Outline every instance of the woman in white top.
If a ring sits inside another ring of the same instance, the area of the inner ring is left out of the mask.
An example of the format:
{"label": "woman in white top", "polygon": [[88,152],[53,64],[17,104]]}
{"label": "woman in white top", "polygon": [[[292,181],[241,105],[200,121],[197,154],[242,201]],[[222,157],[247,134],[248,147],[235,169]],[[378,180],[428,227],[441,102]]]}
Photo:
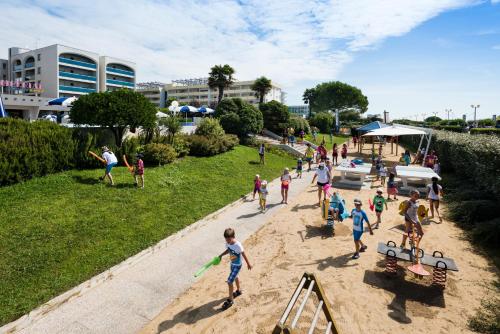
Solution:
{"label": "woman in white top", "polygon": [[289,172],[289,168],[285,168],[285,169],[281,177],[281,188],[282,202],[280,203],[284,203],[287,204],[289,186],[292,181],[292,178]]}
{"label": "woman in white top", "polygon": [[327,195],[326,191],[324,187],[325,185],[329,184],[331,179],[331,175],[330,171],[326,168],[324,163],[322,162],[321,162],[318,167],[313,178],[312,182],[314,185],[314,183],[317,178],[318,194],[318,205],[321,206],[321,204],[322,192],[324,195],[324,199],[326,199]]}
{"label": "woman in white top", "polygon": [[442,219],[439,212],[439,204],[441,196],[443,195],[442,186],[437,183],[438,181],[437,177],[433,177],[432,180],[432,184],[427,185],[427,199],[429,200],[430,204],[431,215],[430,219],[434,218],[434,210],[435,208],[437,214],[440,221],[442,221]]}

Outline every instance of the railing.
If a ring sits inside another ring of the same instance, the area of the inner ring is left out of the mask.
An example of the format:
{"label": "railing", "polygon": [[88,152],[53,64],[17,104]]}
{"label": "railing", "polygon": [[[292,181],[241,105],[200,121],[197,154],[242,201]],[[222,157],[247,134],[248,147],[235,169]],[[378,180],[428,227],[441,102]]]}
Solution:
{"label": "railing", "polygon": [[96,69],[97,68],[96,64],[90,63],[87,62],[74,60],[62,57],[59,57],[59,62],[67,64],[79,66]]}
{"label": "railing", "polygon": [[73,86],[69,86],[59,85],[59,90],[70,91],[78,92],[89,93],[96,92],[96,89],[80,87]]}
{"label": "railing", "polygon": [[59,71],[59,76],[62,77],[72,78],[86,80],[95,82],[96,81],[96,77],[95,76],[91,76],[73,73],[63,71]]}
{"label": "railing", "polygon": [[107,83],[110,84],[118,85],[123,86],[131,87],[133,88],[135,86],[133,82],[120,81],[120,80],[107,79]]}
{"label": "railing", "polygon": [[120,74],[128,75],[131,76],[135,76],[135,74],[134,72],[120,69],[112,68],[113,67],[108,67],[105,69],[109,72]]}
{"label": "railing", "polygon": [[22,65],[14,65],[13,69],[15,70],[13,71],[20,71],[24,68],[23,67]]}
{"label": "railing", "polygon": [[29,62],[31,63],[26,63],[25,66],[25,68],[33,68],[35,67],[35,63],[33,62]]}

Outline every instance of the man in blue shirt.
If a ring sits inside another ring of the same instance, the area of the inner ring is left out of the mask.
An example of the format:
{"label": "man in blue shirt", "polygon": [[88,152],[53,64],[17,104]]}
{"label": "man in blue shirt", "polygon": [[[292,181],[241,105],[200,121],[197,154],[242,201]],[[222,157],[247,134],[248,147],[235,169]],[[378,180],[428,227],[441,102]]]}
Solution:
{"label": "man in blue shirt", "polygon": [[361,237],[363,233],[364,229],[364,223],[366,222],[368,226],[371,235],[373,235],[373,232],[367,216],[365,212],[361,209],[362,203],[357,197],[354,201],[355,208],[351,212],[351,216],[353,220],[353,236],[356,250],[354,256],[353,254],[352,259],[357,259],[360,257],[359,252],[364,252],[368,247],[361,241]]}

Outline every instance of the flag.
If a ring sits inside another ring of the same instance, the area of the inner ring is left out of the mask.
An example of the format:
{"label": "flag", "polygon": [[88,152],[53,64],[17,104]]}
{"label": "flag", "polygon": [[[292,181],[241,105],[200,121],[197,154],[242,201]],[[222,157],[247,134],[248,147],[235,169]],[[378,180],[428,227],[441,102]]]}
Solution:
{"label": "flag", "polygon": [[1,95],[0,98],[0,118],[4,118],[8,116],[7,115],[6,111],[4,107],[3,101]]}

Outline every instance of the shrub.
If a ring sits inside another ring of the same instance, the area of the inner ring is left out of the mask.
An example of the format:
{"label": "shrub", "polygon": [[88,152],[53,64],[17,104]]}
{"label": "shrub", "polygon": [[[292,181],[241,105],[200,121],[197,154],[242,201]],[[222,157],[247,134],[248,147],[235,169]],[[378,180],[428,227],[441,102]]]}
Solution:
{"label": "shrub", "polygon": [[244,139],[250,134],[260,133],[263,126],[263,117],[261,111],[248,103],[237,98],[237,102],[232,102],[237,109],[233,112],[226,111],[225,113],[220,116],[220,122],[226,133],[236,134],[240,139]]}
{"label": "shrub", "polygon": [[334,123],[334,116],[329,113],[324,112],[320,112],[313,115],[309,120],[309,124],[314,127],[318,128],[321,133],[330,133]]}
{"label": "shrub", "polygon": [[259,108],[262,113],[263,117],[263,124],[265,128],[279,135],[287,126],[290,118],[290,114],[287,106],[276,101],[271,101],[267,103],[260,104]]}
{"label": "shrub", "polygon": [[0,119],[0,185],[5,185],[14,183],[29,179],[33,177],[41,176],[65,170],[72,167],[74,163],[75,143],[72,138],[72,133],[71,129],[65,128],[51,122],[43,121],[39,121],[31,123],[25,121],[8,118],[9,119]]}
{"label": "shrub", "polygon": [[200,124],[197,128],[195,132],[196,135],[210,137],[220,137],[224,135],[225,134],[224,130],[217,119],[209,118],[204,118]]}
{"label": "shrub", "polygon": [[307,134],[311,132],[311,130],[309,124],[307,120],[301,117],[296,116],[292,116],[289,121],[288,126],[294,129],[296,134],[302,130]]}
{"label": "shrub", "polygon": [[185,136],[175,136],[174,140],[172,145],[175,150],[176,151],[178,156],[181,157],[185,156],[189,154],[189,142],[187,141]]}
{"label": "shrub", "polygon": [[143,150],[144,158],[145,163],[161,165],[172,162],[177,158],[177,153],[171,145],[167,144],[151,143],[144,146]]}
{"label": "shrub", "polygon": [[470,130],[470,134],[488,134],[500,136],[500,128],[473,128]]}
{"label": "shrub", "polygon": [[190,150],[190,155],[197,156],[211,156],[225,152],[233,148],[239,141],[237,136],[233,135],[224,135],[220,137],[211,137],[201,136],[196,134],[188,137],[187,138],[189,142]]}

